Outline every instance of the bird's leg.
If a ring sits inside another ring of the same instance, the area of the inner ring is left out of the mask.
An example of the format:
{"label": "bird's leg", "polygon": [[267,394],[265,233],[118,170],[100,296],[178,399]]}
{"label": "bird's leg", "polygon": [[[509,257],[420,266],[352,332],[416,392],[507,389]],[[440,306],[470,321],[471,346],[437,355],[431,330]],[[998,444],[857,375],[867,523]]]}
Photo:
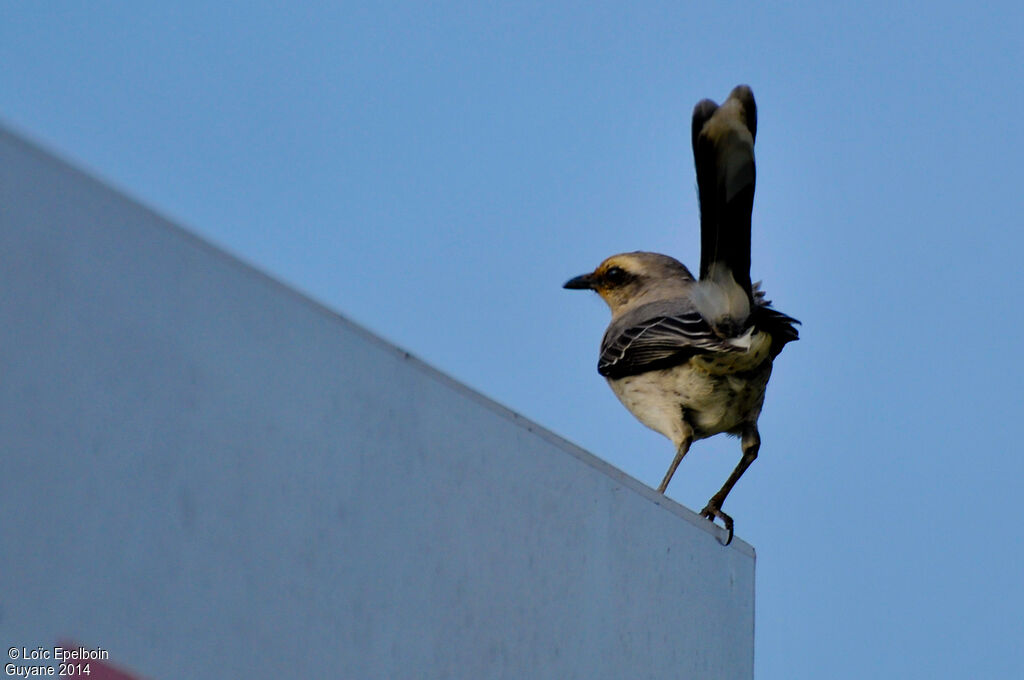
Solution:
{"label": "bird's leg", "polygon": [[700,514],[713,522],[716,517],[722,520],[728,532],[728,537],[724,545],[729,545],[733,537],[733,528],[734,524],[732,518],[721,510],[721,507],[734,485],[757,457],[760,444],[760,437],[755,424],[744,429],[741,442],[743,454],[739,463],[721,488],[709,501]]}
{"label": "bird's leg", "polygon": [[664,494],[669,483],[676,470],[683,458],[686,454],[692,442],[692,433],[687,433],[678,446],[674,459],[668,469],[658,489],[660,493]]}

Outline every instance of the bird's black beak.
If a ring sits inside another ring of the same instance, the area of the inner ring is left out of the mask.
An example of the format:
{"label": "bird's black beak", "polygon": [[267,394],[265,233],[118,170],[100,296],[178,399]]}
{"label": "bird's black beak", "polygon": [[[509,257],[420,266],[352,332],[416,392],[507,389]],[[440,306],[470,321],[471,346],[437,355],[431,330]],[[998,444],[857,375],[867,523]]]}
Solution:
{"label": "bird's black beak", "polygon": [[571,279],[564,284],[563,288],[568,289],[594,289],[594,278],[592,274],[582,274],[584,275],[577,276]]}

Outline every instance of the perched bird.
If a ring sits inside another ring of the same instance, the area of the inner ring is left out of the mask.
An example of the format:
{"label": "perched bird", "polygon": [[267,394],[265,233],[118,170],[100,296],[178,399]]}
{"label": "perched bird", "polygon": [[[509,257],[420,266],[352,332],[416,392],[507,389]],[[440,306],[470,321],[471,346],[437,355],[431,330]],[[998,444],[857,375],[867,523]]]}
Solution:
{"label": "perched bird", "polygon": [[730,491],[759,453],[760,439],[757,424],[773,362],[786,343],[799,339],[795,319],[771,308],[758,286],[750,283],[751,216],[755,183],[754,139],[756,134],[756,106],[750,87],[738,85],[720,107],[708,99],[697,104],[693,113],[692,136],[701,218],[701,260],[698,280],[684,265],[667,255],[645,252],[624,253],[607,258],[593,272],[570,279],[564,288],[595,290],[609,306],[613,316],[602,341],[598,369],[618,398],[643,424],[671,439],[677,450],[658,490],[663,493],[693,441],[724,433],[741,437],[742,458],[720,490],[712,496],[700,515],[710,520],[721,519],[729,533],[726,545],[732,540],[734,520],[720,509]]}

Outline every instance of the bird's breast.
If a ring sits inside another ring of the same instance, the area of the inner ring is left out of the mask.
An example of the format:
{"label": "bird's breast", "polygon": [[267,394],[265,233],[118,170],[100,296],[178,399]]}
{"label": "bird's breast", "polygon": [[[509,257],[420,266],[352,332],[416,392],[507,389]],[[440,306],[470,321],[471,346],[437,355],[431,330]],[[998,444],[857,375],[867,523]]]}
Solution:
{"label": "bird's breast", "polygon": [[737,431],[745,422],[756,422],[764,397],[765,389],[771,370],[771,360],[764,360],[750,371],[722,373],[711,372],[692,360],[671,368],[652,371],[624,378],[608,380],[610,387],[626,408],[641,422],[670,439],[678,447],[686,430],[685,421],[692,429],[695,440],[720,433]]}

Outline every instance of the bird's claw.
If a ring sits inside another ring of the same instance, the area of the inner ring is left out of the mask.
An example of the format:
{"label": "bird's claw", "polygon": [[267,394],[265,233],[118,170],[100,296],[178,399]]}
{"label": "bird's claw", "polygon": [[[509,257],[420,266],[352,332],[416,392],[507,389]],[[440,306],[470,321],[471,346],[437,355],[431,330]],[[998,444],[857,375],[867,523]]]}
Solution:
{"label": "bird's claw", "polygon": [[711,500],[699,514],[713,523],[716,517],[722,520],[724,527],[728,533],[727,538],[722,545],[727,546],[731,543],[734,533],[734,526],[733,519],[721,510],[717,503]]}

